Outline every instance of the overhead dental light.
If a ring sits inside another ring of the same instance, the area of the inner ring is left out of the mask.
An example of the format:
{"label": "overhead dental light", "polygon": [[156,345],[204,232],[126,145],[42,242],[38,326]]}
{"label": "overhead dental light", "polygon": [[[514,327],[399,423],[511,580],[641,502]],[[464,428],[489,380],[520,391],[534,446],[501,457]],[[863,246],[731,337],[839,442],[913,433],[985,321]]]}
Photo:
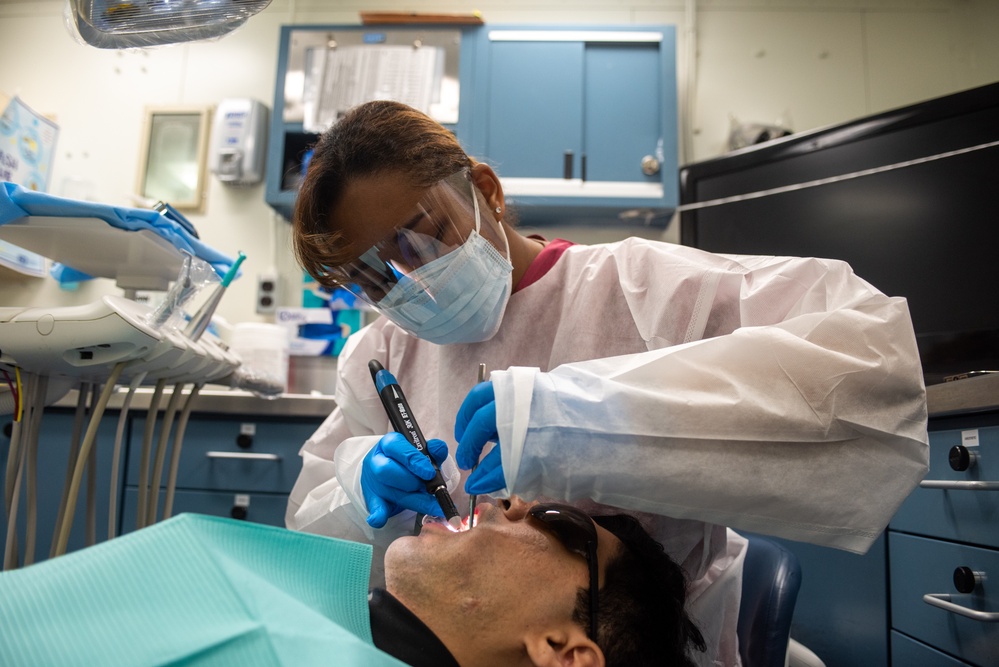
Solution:
{"label": "overhead dental light", "polygon": [[220,37],[238,28],[251,16],[259,12],[269,5],[271,0],[67,0],[66,15],[68,27],[86,43],[94,47],[110,49],[136,48],[216,38]]}

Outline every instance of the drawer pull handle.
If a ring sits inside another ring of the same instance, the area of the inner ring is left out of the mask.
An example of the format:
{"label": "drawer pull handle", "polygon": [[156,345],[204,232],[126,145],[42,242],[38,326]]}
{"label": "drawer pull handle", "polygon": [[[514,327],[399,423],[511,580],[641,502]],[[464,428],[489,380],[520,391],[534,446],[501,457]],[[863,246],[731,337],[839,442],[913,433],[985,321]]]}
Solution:
{"label": "drawer pull handle", "polygon": [[920,482],[919,486],[922,488],[931,489],[958,490],[985,491],[994,491],[999,490],[999,482],[991,481],[961,481],[939,480],[925,480]]}
{"label": "drawer pull handle", "polygon": [[982,622],[993,623],[999,623],[999,612],[987,612],[976,610],[951,602],[950,600],[952,596],[949,594],[925,594],[922,599],[926,603],[956,614]]}
{"label": "drawer pull handle", "polygon": [[949,450],[948,459],[951,468],[956,471],[967,471],[977,463],[978,455],[976,452],[962,445],[956,445]]}
{"label": "drawer pull handle", "polygon": [[280,461],[281,457],[277,454],[267,453],[230,452],[222,451],[208,451],[205,456],[211,459],[229,459],[252,460],[259,460]]}

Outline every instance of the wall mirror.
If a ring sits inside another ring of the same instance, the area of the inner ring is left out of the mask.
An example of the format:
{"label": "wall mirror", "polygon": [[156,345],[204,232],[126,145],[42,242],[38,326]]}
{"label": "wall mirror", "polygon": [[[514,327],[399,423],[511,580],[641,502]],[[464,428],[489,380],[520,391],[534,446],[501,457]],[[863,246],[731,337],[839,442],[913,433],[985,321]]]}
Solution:
{"label": "wall mirror", "polygon": [[148,199],[167,202],[179,210],[202,212],[205,204],[206,161],[210,116],[210,108],[172,108],[147,108],[145,119],[137,188],[140,195]]}

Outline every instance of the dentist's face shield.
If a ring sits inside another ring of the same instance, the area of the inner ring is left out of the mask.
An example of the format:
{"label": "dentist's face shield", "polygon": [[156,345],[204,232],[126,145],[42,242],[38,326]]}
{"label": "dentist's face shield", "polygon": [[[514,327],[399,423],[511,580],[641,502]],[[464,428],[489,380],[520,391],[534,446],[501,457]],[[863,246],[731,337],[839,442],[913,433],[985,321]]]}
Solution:
{"label": "dentist's face shield", "polygon": [[[462,171],[428,188],[415,204],[383,238],[361,254],[357,259],[329,271],[337,281],[410,333],[435,343],[476,342],[490,338],[497,330],[510,293],[512,268],[506,235],[501,225],[494,217],[484,197],[471,180],[469,172]],[[354,221],[354,229],[362,226],[364,221]]]}

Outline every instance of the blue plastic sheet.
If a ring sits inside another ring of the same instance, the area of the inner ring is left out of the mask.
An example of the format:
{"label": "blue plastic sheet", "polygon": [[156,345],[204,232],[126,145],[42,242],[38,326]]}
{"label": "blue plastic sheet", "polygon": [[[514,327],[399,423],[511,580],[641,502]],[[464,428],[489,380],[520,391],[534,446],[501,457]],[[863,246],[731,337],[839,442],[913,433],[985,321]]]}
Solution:
{"label": "blue plastic sheet", "polygon": [[[154,210],[115,206],[59,197],[27,189],[9,182],[2,182],[0,189],[0,226],[31,216],[79,218],[97,218],[114,227],[128,231],[150,230],[180,250],[186,251],[208,262],[220,276],[224,276],[236,259],[216,250],[196,238],[179,224]],[[53,277],[62,283],[79,281],[91,277],[70,267],[55,265],[52,272]]]}

